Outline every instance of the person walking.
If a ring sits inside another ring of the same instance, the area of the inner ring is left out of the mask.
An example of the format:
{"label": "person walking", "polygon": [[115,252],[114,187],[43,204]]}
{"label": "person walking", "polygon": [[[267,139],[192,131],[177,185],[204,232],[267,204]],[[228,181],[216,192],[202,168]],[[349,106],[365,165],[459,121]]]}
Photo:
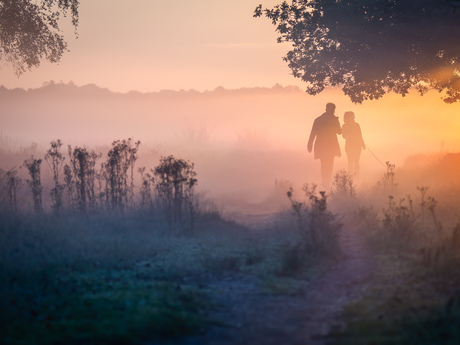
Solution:
{"label": "person walking", "polygon": [[348,172],[353,176],[359,177],[360,170],[359,163],[361,152],[363,150],[366,148],[362,135],[361,129],[359,124],[355,120],[355,115],[352,111],[348,111],[344,113],[344,123],[342,127],[342,135],[345,140],[345,151],[347,156],[348,162]]}
{"label": "person walking", "polygon": [[328,187],[332,176],[333,169],[334,157],[341,157],[341,153],[337,137],[342,131],[338,117],[335,116],[335,109],[336,107],[334,103],[327,103],[325,113],[315,119],[313,124],[308,142],[307,147],[309,153],[314,152],[314,159],[319,159],[321,164],[321,172],[322,184],[326,187]]}

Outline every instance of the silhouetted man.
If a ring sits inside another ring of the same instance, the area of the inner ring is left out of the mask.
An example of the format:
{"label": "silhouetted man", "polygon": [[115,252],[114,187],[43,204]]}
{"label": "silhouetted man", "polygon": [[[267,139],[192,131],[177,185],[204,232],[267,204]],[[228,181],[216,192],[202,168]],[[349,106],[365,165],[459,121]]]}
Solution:
{"label": "silhouetted man", "polygon": [[321,164],[321,172],[322,182],[324,186],[328,187],[332,175],[334,158],[335,156],[340,157],[341,153],[337,137],[337,135],[343,133],[338,118],[334,114],[336,106],[332,103],[326,103],[326,112],[315,119],[312,128],[307,147],[311,154],[314,143],[314,158],[320,160]]}

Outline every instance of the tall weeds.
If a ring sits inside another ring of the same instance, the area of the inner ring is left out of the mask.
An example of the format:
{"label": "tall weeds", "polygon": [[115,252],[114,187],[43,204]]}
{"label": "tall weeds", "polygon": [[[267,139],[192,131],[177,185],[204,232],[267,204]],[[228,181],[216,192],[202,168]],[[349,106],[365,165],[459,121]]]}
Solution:
{"label": "tall weeds", "polygon": [[70,159],[70,166],[64,169],[66,185],[68,190],[69,199],[77,210],[85,214],[89,209],[94,210],[96,206],[95,183],[95,179],[96,173],[95,168],[97,159],[101,156],[93,151],[89,151],[85,148],[79,147],[73,149],[69,144],[68,151]]}
{"label": "tall weeds", "polygon": [[146,210],[153,210],[153,203],[152,188],[155,183],[155,179],[153,175],[154,173],[153,169],[149,172],[145,172],[146,168],[142,166],[142,168],[137,169],[141,176],[142,182],[140,189],[141,205],[140,204],[141,209]]}
{"label": "tall weeds", "polygon": [[356,197],[356,190],[353,179],[353,176],[343,169],[338,171],[334,177],[333,187],[331,192],[334,196],[343,197],[348,197],[352,198]]}
{"label": "tall weeds", "polygon": [[41,159],[36,159],[32,156],[24,161],[24,165],[27,169],[31,178],[30,180],[26,180],[31,190],[33,198],[34,209],[35,213],[40,213],[43,211],[42,202],[42,190],[43,188],[41,183],[40,168],[42,161]]}
{"label": "tall weeds", "polygon": [[123,212],[133,201],[134,191],[134,166],[137,159],[137,154],[140,141],[135,142],[134,143],[130,137],[128,140],[117,140],[112,143],[112,147],[107,155],[107,161],[102,165],[103,171],[103,175],[106,181],[106,187],[107,199],[110,209]]}
{"label": "tall weeds", "polygon": [[376,191],[381,191],[387,193],[393,193],[396,191],[398,184],[396,183],[395,176],[395,172],[396,164],[391,164],[388,160],[386,163],[386,171],[383,176],[381,180],[377,182],[377,184],[375,188]]}
{"label": "tall weeds", "polygon": [[299,201],[295,199],[293,188],[288,189],[287,196],[290,201],[292,212],[296,220],[299,240],[287,251],[285,269],[300,269],[308,256],[324,253],[335,254],[338,252],[338,235],[342,226],[333,213],[327,209],[327,196],[325,191],[316,192],[317,185],[305,184],[302,189],[304,193],[305,200]]}
{"label": "tall weeds", "polygon": [[394,200],[394,197],[390,195],[388,198],[388,203],[387,207],[383,209],[383,213],[384,217],[382,222],[384,231],[388,233],[395,239],[397,238],[399,243],[403,242],[406,243],[412,239],[413,234],[416,229],[416,225],[412,199],[409,197],[400,199],[398,203]]}
{"label": "tall weeds", "polygon": [[51,148],[47,152],[45,156],[45,160],[48,164],[52,172],[54,186],[50,191],[52,203],[51,207],[52,207],[55,212],[59,213],[63,206],[62,193],[64,189],[64,185],[60,183],[59,178],[65,159],[64,155],[60,151],[63,143],[59,140],[51,142]]}
{"label": "tall weeds", "polygon": [[[198,202],[195,192],[197,182],[194,164],[188,161],[170,156],[161,157],[159,164],[148,172],[145,167],[136,170],[140,173],[141,181],[139,186],[135,185],[134,175],[140,142],[130,139],[114,141],[103,162],[98,167],[98,162],[103,155],[85,147],[67,147],[67,157],[61,152],[63,144],[60,140],[52,141],[44,156],[50,171],[52,183],[50,190],[50,205],[52,212],[58,214],[67,210],[83,214],[108,211],[123,214],[130,210],[134,211],[139,209],[166,221],[169,230],[181,228],[193,233],[198,210]],[[42,159],[36,159],[32,156],[23,162],[30,176],[27,182],[30,187],[35,213],[43,213],[41,170]],[[17,193],[22,181],[15,168],[8,171],[0,171],[0,187],[5,191],[2,208],[9,207],[13,213],[18,213]],[[157,207],[161,212],[154,212]]]}
{"label": "tall weeds", "polygon": [[18,169],[12,168],[7,171],[0,169],[0,180],[2,189],[6,189],[6,193],[8,197],[8,201],[9,207],[12,213],[15,214],[17,213],[17,199],[18,191],[22,183],[22,179],[18,175]]}
{"label": "tall weeds", "polygon": [[155,168],[154,173],[156,180],[156,188],[167,218],[169,229],[172,230],[175,224],[184,225],[184,221],[188,218],[188,223],[191,231],[193,232],[195,216],[194,188],[197,183],[196,174],[194,170],[194,164],[182,159],[177,159],[171,155],[169,156],[160,158],[160,164]]}

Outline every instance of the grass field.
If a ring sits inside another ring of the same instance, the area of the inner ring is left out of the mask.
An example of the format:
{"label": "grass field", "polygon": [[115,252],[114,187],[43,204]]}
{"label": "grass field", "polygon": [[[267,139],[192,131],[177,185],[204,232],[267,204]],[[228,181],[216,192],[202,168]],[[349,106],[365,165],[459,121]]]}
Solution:
{"label": "grass field", "polygon": [[[342,171],[337,174],[332,188],[324,192],[312,184],[304,185],[303,190],[293,189],[289,181],[276,181],[276,194],[266,203],[282,205],[279,211],[247,219],[248,213],[234,219],[194,190],[193,164],[171,158],[160,170],[151,169],[151,176],[143,176],[142,185],[131,184],[129,167],[136,159],[112,161],[112,172],[121,167],[122,176],[119,184],[112,184],[107,171],[99,190],[91,174],[81,176],[81,165],[69,173],[74,182],[64,183],[62,179],[53,180],[52,170],[45,174],[39,185],[31,183],[33,176],[22,178],[22,189],[16,189],[15,175],[3,169],[0,220],[0,331],[2,344],[142,344],[168,342],[179,343],[186,337],[204,333],[222,322],[216,312],[220,307],[210,286],[225,276],[254,277],[260,296],[290,296],[302,294],[309,283],[321,276],[331,263],[340,259],[339,235],[344,223],[355,229],[371,251],[377,264],[367,289],[357,300],[349,301],[341,316],[345,328],[331,330],[328,340],[337,344],[458,344],[460,340],[460,273],[460,228],[457,214],[460,197],[457,165],[446,168],[456,157],[441,156],[422,168],[425,176],[431,176],[430,186],[413,185],[410,168],[396,170],[392,167],[371,187],[355,186],[350,176]],[[119,142],[111,147],[136,155],[135,148],[126,142],[120,147]],[[51,196],[37,198],[44,185]],[[52,187],[63,192],[59,205]],[[181,188],[168,174],[181,176]],[[167,170],[172,166],[182,168],[182,172]],[[11,191],[23,193],[14,200]],[[442,171],[441,176],[429,175],[433,171]],[[120,197],[109,200],[108,195]]]}

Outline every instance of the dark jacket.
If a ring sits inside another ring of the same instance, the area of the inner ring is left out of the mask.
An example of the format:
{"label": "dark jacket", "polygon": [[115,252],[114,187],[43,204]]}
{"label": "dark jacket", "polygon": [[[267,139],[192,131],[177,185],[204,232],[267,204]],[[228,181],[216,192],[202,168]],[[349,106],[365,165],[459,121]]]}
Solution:
{"label": "dark jacket", "polygon": [[314,158],[317,159],[328,158],[336,156],[340,158],[341,153],[338,141],[337,135],[343,133],[338,119],[339,118],[330,113],[325,113],[314,120],[310,136],[308,142],[308,150],[311,151],[314,141]]}

